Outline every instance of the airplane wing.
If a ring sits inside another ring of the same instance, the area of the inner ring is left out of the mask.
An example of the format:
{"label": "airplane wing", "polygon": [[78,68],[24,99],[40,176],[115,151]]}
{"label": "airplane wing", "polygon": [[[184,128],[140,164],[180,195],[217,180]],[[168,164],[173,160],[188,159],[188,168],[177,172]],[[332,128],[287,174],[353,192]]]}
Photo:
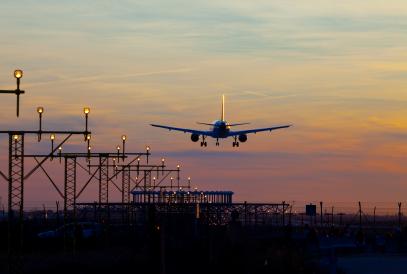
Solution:
{"label": "airplane wing", "polygon": [[180,131],[185,133],[189,133],[201,135],[210,136],[212,135],[212,132],[210,131],[203,131],[191,129],[184,128],[180,128],[168,126],[163,125],[151,124],[150,124],[151,126],[161,128],[167,129],[170,131],[174,130],[175,131]]}
{"label": "airplane wing", "polygon": [[270,132],[274,130],[286,128],[291,127],[291,125],[283,125],[285,126],[280,126],[265,128],[252,129],[248,130],[235,131],[231,131],[229,132],[229,136],[235,136],[243,134],[255,133],[265,131],[270,131]]}

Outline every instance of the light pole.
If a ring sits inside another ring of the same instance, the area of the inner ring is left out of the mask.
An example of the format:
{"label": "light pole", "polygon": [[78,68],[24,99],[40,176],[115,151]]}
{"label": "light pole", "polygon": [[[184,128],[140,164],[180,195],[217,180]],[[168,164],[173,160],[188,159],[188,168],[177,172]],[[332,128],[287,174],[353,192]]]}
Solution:
{"label": "light pole", "polygon": [[54,146],[55,134],[53,133],[52,132],[50,136],[51,144],[51,160],[53,159],[54,151]]}
{"label": "light pole", "polygon": [[86,136],[88,132],[88,117],[90,112],[90,108],[88,107],[84,107],[83,111],[85,115],[85,132],[86,132],[85,136],[85,140],[86,140]]}
{"label": "light pole", "polygon": [[20,94],[24,94],[25,92],[24,90],[20,90],[20,80],[23,76],[23,71],[19,69],[18,69],[14,71],[14,76],[16,79],[17,84],[17,88],[14,90],[0,90],[0,93],[7,94],[15,94],[17,97],[17,103],[16,114],[18,118],[19,116],[19,110]]}
{"label": "light pole", "polygon": [[42,117],[44,110],[44,108],[42,107],[37,107],[37,112],[39,115],[39,127],[38,142],[42,141],[41,140],[42,132]]}
{"label": "light pole", "polygon": [[121,136],[122,140],[122,157],[124,161],[125,153],[125,144],[127,137],[126,135],[123,135]]}
{"label": "light pole", "polygon": [[119,162],[120,154],[120,146],[117,146],[116,150],[117,148],[117,162]]}
{"label": "light pole", "polygon": [[178,163],[177,168],[177,186],[179,189],[180,183],[180,166]]}
{"label": "light pole", "polygon": [[148,165],[149,159],[149,154],[150,156],[149,150],[150,152],[150,147],[148,146],[146,146],[146,161]]}

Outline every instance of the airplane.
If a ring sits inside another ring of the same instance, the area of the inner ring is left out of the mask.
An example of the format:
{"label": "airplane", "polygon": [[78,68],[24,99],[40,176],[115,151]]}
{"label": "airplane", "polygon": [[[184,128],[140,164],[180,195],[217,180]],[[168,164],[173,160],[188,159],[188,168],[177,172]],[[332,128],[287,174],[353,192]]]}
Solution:
{"label": "airplane", "polygon": [[170,131],[180,131],[186,133],[191,133],[191,140],[197,143],[202,135],[201,147],[207,147],[206,137],[211,137],[216,139],[216,146],[219,146],[219,139],[224,139],[230,137],[234,137],[233,147],[239,147],[239,141],[243,143],[247,141],[247,134],[260,132],[265,131],[271,131],[290,127],[291,125],[287,125],[263,128],[235,131],[231,130],[232,127],[250,124],[251,123],[239,123],[229,124],[225,119],[225,97],[226,96],[222,95],[222,102],[221,119],[217,120],[212,123],[207,123],[197,122],[197,124],[206,125],[211,127],[209,131],[195,130],[196,129],[179,128],[170,126],[154,124],[150,124],[151,126],[161,128],[167,129]]}

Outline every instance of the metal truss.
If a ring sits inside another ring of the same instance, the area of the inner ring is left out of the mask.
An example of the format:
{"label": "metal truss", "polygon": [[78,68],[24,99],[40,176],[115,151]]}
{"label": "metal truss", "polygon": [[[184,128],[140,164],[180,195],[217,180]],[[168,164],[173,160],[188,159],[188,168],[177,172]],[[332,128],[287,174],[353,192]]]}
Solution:
{"label": "metal truss", "polygon": [[110,157],[101,155],[99,158],[99,202],[100,204],[109,202],[109,158]]}
{"label": "metal truss", "polygon": [[130,167],[124,167],[122,173],[122,203],[129,203],[130,201],[131,182],[130,173]]}
{"label": "metal truss", "polygon": [[77,166],[76,157],[65,157],[65,174],[64,179],[65,177],[64,184],[64,215],[66,219],[68,215],[71,212],[74,219],[76,216],[76,182]]}

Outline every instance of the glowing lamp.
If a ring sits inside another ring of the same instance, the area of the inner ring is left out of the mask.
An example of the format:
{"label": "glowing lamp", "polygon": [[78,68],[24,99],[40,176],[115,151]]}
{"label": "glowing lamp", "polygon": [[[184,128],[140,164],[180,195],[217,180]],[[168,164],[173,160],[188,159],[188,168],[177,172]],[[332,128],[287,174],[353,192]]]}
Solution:
{"label": "glowing lamp", "polygon": [[17,79],[19,79],[23,77],[23,71],[19,69],[18,69],[14,71],[14,77]]}

